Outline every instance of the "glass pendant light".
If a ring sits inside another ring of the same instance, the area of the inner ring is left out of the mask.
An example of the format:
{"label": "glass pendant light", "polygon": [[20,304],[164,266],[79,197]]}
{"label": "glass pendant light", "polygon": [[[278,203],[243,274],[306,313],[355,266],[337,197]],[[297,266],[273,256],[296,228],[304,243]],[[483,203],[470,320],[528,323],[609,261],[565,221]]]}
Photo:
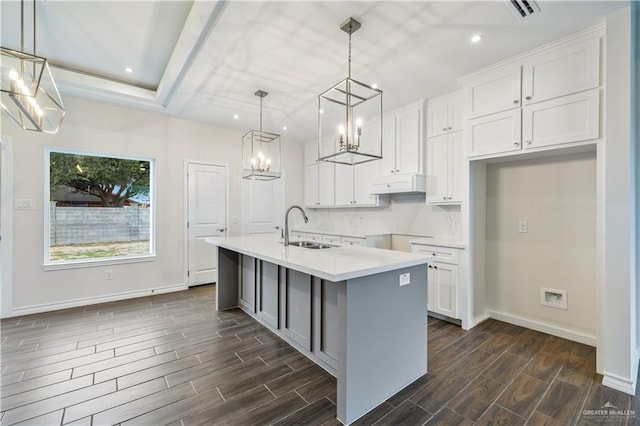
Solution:
{"label": "glass pendant light", "polygon": [[242,137],[243,162],[242,175],[242,179],[263,180],[272,180],[280,178],[281,174],[281,150],[280,135],[263,131],[262,126],[262,106],[263,98],[267,96],[268,92],[259,90],[254,94],[260,98],[260,130],[252,130],[248,132]]}
{"label": "glass pendant light", "polygon": [[371,85],[360,82],[351,78],[351,35],[360,28],[361,24],[353,18],[349,18],[339,26],[349,35],[348,64],[348,77],[325,91],[318,96],[318,161],[325,161],[348,165],[352,165],[382,159],[382,91]]}
{"label": "glass pendant light", "polygon": [[3,111],[17,123],[22,129],[46,133],[57,133],[65,113],[63,103],[48,63],[47,59],[36,55],[36,0],[33,1],[33,54],[24,51],[24,0],[21,0],[21,46],[19,51],[2,46],[0,50],[0,101]]}

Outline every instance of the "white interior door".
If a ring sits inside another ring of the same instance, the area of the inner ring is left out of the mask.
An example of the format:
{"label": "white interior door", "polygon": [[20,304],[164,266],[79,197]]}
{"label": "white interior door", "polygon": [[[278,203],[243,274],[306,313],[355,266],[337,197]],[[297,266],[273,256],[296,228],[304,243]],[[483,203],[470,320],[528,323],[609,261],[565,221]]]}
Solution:
{"label": "white interior door", "polygon": [[187,170],[188,194],[188,266],[188,286],[217,282],[218,273],[217,266],[217,258],[215,246],[205,243],[204,238],[225,235],[226,231],[226,195],[227,187],[225,166],[195,163],[188,163]]}
{"label": "white interior door", "polygon": [[242,218],[242,235],[269,234],[280,234],[282,226],[284,211],[284,175],[281,178],[268,181],[252,180],[242,179],[242,193],[243,197],[241,214]]}
{"label": "white interior door", "polygon": [[0,138],[0,317],[5,318],[12,315],[12,288],[13,284],[12,277],[12,268],[13,254],[12,250],[13,220],[13,197],[12,184],[13,180],[12,173],[12,141],[10,137],[3,135]]}

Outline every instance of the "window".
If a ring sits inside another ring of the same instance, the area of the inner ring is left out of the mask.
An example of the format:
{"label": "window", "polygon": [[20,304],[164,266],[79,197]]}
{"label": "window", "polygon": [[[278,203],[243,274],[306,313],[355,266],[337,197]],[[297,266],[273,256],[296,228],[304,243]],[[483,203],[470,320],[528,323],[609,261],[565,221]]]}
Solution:
{"label": "window", "polygon": [[50,149],[47,153],[47,200],[49,204],[46,227],[48,237],[45,246],[45,265],[72,265],[80,266],[101,263],[144,260],[155,253],[154,242],[154,161],[150,159],[118,157]]}

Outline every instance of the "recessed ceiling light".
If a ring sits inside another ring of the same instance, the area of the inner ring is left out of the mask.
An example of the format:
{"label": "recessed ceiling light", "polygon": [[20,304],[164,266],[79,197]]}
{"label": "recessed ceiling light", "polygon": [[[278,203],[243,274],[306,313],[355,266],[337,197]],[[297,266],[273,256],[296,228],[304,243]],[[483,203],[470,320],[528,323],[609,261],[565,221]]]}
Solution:
{"label": "recessed ceiling light", "polygon": [[483,37],[481,34],[476,34],[471,38],[471,42],[473,43],[477,43],[481,41]]}
{"label": "recessed ceiling light", "polygon": [[234,119],[238,119],[239,117],[239,115],[235,114],[233,116]]}
{"label": "recessed ceiling light", "polygon": [[370,86],[374,89],[377,89],[378,87],[379,86],[375,83]]}
{"label": "recessed ceiling light", "polygon": [[125,70],[125,72],[130,73],[134,72],[133,71],[133,69],[129,67],[126,67]]}
{"label": "recessed ceiling light", "polygon": [[283,126],[282,128],[283,130],[287,130],[289,128],[287,126]]}

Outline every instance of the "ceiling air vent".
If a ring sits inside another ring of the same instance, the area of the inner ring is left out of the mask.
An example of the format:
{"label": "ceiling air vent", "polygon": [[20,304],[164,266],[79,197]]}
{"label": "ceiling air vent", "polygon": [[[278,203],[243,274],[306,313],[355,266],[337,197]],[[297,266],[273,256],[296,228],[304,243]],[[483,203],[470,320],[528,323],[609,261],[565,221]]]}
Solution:
{"label": "ceiling air vent", "polygon": [[522,19],[532,15],[535,13],[539,13],[541,10],[539,6],[536,1],[532,0],[506,0],[506,3],[508,3],[510,9],[515,13],[518,18]]}

